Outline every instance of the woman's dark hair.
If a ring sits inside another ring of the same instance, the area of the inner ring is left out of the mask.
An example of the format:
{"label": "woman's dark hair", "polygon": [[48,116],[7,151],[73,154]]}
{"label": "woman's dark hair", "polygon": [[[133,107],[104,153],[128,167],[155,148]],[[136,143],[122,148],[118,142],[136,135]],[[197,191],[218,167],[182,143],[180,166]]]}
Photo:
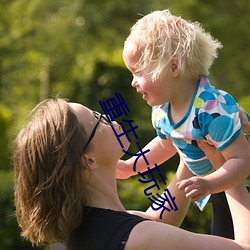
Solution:
{"label": "woman's dark hair", "polygon": [[15,173],[15,196],[16,214],[18,222],[22,230],[22,236],[29,240],[34,245],[43,245],[47,243],[60,242],[64,241],[70,232],[79,225],[82,219],[83,205],[85,204],[87,195],[84,186],[84,177],[83,173],[86,166],[82,158],[84,146],[86,142],[86,134],[84,129],[79,123],[77,118],[71,110],[66,100],[57,98],[45,100],[36,107],[31,118],[24,128],[19,133],[14,143],[13,157],[13,161]]}

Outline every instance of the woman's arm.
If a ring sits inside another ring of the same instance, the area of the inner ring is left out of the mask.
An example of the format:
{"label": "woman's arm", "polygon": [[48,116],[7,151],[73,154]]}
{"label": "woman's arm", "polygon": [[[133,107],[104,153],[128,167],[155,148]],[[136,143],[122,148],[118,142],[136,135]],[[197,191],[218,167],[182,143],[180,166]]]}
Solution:
{"label": "woman's arm", "polygon": [[125,250],[140,250],[144,249],[165,250],[181,250],[185,249],[189,250],[198,250],[202,249],[205,250],[216,249],[245,250],[250,249],[249,225],[250,223],[250,198],[245,187],[241,185],[227,191],[226,192],[229,205],[232,215],[235,228],[235,240],[232,240],[216,236],[192,233],[167,224],[150,221],[145,221],[138,224],[132,230],[125,246]]}
{"label": "woman's arm", "polygon": [[[198,250],[202,249],[206,250],[215,249],[246,250],[250,250],[250,239],[249,235],[250,215],[250,197],[248,192],[244,185],[240,185],[225,191],[226,193],[233,220],[235,236],[235,240],[228,239],[210,235],[205,235],[192,233],[166,224],[149,221],[143,222],[134,227],[125,246],[125,250],[130,250],[137,249],[135,250],[146,249],[164,250],[171,249],[179,250],[187,249]],[[225,161],[220,152],[216,151],[213,147],[204,142],[201,142],[200,146],[214,164],[216,166],[221,166]],[[250,124],[248,121],[246,128],[250,129]],[[171,216],[168,212],[166,215]],[[245,132],[244,127],[243,130]]]}
{"label": "woman's arm", "polygon": [[249,144],[250,134],[250,120],[248,120],[249,115],[249,113],[247,118],[247,116],[243,109],[241,108],[239,108],[240,113],[240,117],[242,124],[242,130],[245,135],[248,142]]}
{"label": "woman's arm", "polygon": [[235,238],[237,240],[250,245],[249,223],[250,217],[250,196],[248,191],[244,184],[242,184],[236,187],[225,191],[229,205],[232,216],[234,228]]}

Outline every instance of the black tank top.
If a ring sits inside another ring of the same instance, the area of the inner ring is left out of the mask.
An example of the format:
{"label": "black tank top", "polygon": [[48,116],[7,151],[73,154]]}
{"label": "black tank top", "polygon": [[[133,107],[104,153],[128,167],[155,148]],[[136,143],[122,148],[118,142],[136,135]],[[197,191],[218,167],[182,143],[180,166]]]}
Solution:
{"label": "black tank top", "polygon": [[116,211],[108,209],[97,208],[91,207],[92,208],[87,207],[89,208],[85,208],[83,217],[82,222],[79,227],[74,230],[70,235],[66,243],[66,250],[71,250],[123,250],[130,233],[134,226],[141,222],[146,220],[144,218],[124,212]]}

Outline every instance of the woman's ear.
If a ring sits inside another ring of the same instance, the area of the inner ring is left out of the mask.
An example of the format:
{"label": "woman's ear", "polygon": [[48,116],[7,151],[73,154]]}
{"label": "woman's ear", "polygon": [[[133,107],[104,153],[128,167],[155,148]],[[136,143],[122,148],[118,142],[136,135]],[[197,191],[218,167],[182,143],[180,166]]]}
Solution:
{"label": "woman's ear", "polygon": [[96,163],[93,157],[91,157],[87,155],[83,155],[82,157],[82,161],[83,160],[86,165],[87,163],[87,165],[90,170],[93,169],[97,168]]}
{"label": "woman's ear", "polygon": [[170,64],[171,62],[171,69],[174,77],[178,76],[180,72],[179,66],[179,62],[178,58],[174,57],[172,58]]}

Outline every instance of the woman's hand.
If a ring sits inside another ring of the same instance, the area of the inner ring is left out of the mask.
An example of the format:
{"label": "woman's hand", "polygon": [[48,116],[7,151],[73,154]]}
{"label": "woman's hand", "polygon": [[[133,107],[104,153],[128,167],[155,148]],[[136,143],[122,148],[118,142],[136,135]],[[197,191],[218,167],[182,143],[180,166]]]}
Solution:
{"label": "woman's hand", "polygon": [[244,133],[246,137],[246,138],[250,144],[249,140],[250,142],[250,122],[249,122],[246,114],[242,108],[239,109],[240,113],[240,118],[242,122],[242,130]]}

